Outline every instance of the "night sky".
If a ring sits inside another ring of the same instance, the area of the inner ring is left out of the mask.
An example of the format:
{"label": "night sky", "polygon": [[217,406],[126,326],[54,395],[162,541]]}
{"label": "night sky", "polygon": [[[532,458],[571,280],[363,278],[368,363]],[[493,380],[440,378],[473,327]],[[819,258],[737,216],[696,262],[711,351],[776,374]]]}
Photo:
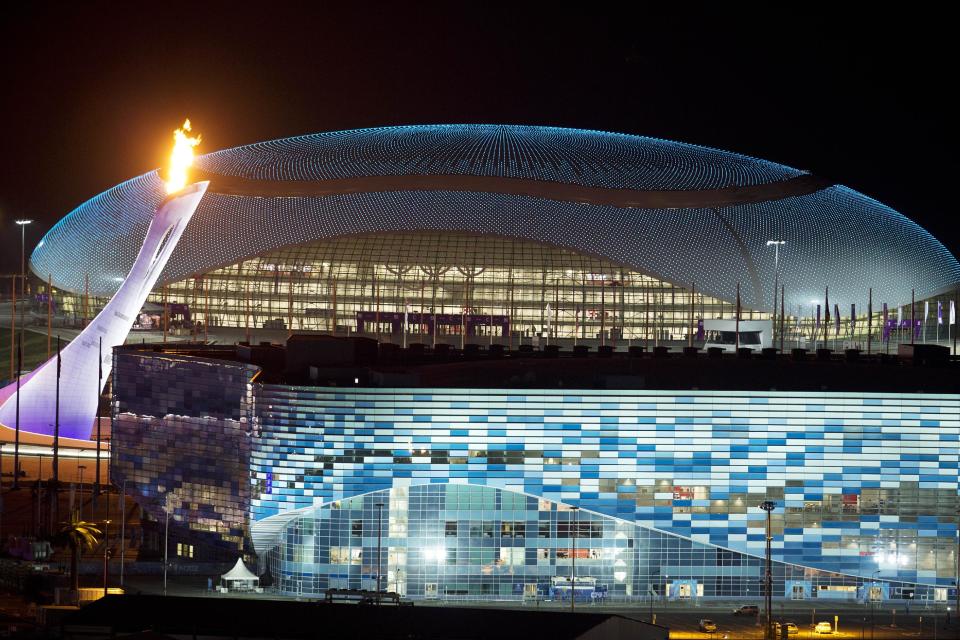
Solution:
{"label": "night sky", "polygon": [[591,128],[659,137],[731,150],[805,169],[868,194],[922,224],[958,255],[954,178],[957,173],[956,42],[952,21],[944,15],[733,14],[693,8],[673,13],[570,10],[558,2],[538,10],[462,3],[436,12],[425,8],[381,9],[365,3],[353,15],[307,3],[271,2],[238,12],[239,3],[164,5],[160,3],[24,5],[5,11],[0,30],[5,145],[0,180],[0,274],[19,270],[18,216],[36,219],[28,234],[28,252],[50,226],[80,203],[122,181],[164,164],[173,130],[188,115],[203,137],[201,152],[297,134],[371,126],[428,123],[519,123]]}

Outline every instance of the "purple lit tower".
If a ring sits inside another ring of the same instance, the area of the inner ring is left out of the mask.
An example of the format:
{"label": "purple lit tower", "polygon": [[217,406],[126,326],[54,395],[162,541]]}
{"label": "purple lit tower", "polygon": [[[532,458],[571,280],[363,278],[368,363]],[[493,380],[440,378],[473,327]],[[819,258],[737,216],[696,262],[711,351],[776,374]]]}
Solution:
{"label": "purple lit tower", "polygon": [[[98,354],[102,337],[103,376],[102,383],[106,382],[112,366],[112,348],[123,344],[136,318],[207,189],[209,182],[203,181],[188,185],[170,195],[158,206],[138,255],[128,275],[114,296],[105,307],[80,334],[61,351],[59,418],[61,437],[88,440],[96,417],[98,396],[102,388],[98,388]],[[55,356],[21,379],[20,394],[20,426],[22,431],[50,435],[54,433],[57,362]],[[16,421],[16,382],[0,390],[0,424],[13,428]]]}

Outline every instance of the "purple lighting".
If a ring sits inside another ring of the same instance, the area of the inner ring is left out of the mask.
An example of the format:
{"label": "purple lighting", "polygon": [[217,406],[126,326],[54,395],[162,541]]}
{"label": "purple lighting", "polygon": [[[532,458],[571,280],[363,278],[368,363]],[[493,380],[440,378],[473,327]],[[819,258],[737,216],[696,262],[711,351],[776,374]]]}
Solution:
{"label": "purple lighting", "polygon": [[[172,253],[207,189],[209,182],[204,181],[190,185],[165,199],[156,210],[138,255],[126,279],[103,310],[61,353],[60,415],[60,437],[88,440],[96,414],[99,391],[98,365],[102,364],[104,385],[112,367],[112,348],[123,344],[137,315]],[[52,435],[55,421],[55,391],[57,379],[57,365],[55,356],[21,379],[20,393],[20,430],[39,434]],[[15,425],[16,384],[0,389],[0,424],[10,427]],[[98,363],[101,337],[103,362]]]}

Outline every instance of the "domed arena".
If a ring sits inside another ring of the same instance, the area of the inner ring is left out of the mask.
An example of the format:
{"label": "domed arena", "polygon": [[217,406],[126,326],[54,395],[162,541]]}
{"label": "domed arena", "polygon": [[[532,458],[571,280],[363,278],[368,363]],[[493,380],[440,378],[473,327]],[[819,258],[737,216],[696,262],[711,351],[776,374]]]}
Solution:
{"label": "domed arena", "polygon": [[[791,340],[814,326],[817,304],[841,314],[853,337],[871,301],[873,312],[948,295],[960,280],[960,265],[938,240],[903,215],[858,192],[786,166],[725,151],[632,135],[547,127],[500,125],[440,125],[380,128],[306,135],[218,151],[199,157],[192,178],[210,180],[210,188],[162,274],[152,300],[188,304],[197,323],[223,327],[278,328],[397,337],[404,312],[411,332],[432,343],[474,338],[516,343],[527,337],[548,335],[558,340],[685,340],[700,329],[689,318],[733,318],[739,297],[743,319],[763,319],[782,309],[791,322],[775,327]],[[46,234],[29,261],[35,276],[67,292],[110,296],[125,278],[164,190],[158,172],[148,172],[104,192],[74,210]]]}

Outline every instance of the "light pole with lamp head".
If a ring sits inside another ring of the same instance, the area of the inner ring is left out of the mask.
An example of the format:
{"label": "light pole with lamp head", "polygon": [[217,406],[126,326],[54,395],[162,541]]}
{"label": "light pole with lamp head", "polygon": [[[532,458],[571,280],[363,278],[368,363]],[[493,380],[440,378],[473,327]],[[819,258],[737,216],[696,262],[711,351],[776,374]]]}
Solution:
{"label": "light pole with lamp head", "polygon": [[955,592],[956,602],[955,614],[960,620],[960,508],[958,508],[956,512],[958,517],[957,528],[957,547],[955,555],[956,555],[956,585]]}
{"label": "light pole with lamp head", "polygon": [[[19,395],[20,373],[22,366],[22,345],[24,334],[24,317],[23,312],[25,301],[21,303],[20,310],[19,327],[20,331],[19,340],[17,346],[17,413],[16,411],[17,418],[14,453],[14,472],[13,489],[19,489],[19,407],[20,399]],[[21,229],[21,294],[25,294],[26,290],[25,283],[25,227],[34,221],[30,219],[18,219],[14,221]]]}
{"label": "light pole with lamp head", "polygon": [[653,585],[652,583],[648,586],[649,608],[649,620],[650,624],[655,624],[655,618],[653,613],[654,593]]}
{"label": "light pole with lamp head", "polygon": [[120,538],[120,578],[119,576],[120,588],[122,589],[124,585],[124,572],[125,550],[125,522],[126,518],[125,499],[125,492],[126,478],[123,478],[121,485],[120,508],[120,521],[121,525]]}
{"label": "light pole with lamp head", "polygon": [[576,544],[578,524],[578,515],[579,507],[572,507],[572,525],[571,529],[572,547],[571,562],[572,560],[571,577],[571,613],[575,612],[575,590],[576,568],[575,559],[576,561]]}
{"label": "light pole with lamp head", "polygon": [[[33,223],[33,219],[18,219],[14,221],[21,229],[21,271],[20,275],[21,285],[21,294],[26,293],[25,280],[25,227]],[[20,311],[21,329],[21,335],[23,330],[22,326],[23,314],[22,306]]]}
{"label": "light pole with lamp head", "polygon": [[[20,279],[21,285],[20,292],[22,295],[26,293],[25,256],[25,232],[26,226],[32,224],[33,219],[16,219],[14,223],[21,227],[21,266]],[[23,304],[21,304],[19,317],[20,327],[20,336],[22,341],[24,333],[23,325],[24,321],[24,317]],[[14,297],[16,294],[16,290],[14,290]]]}
{"label": "light pole with lamp head", "polygon": [[[875,586],[871,584],[871,591],[868,595],[871,605],[871,640],[873,640],[875,632],[875,600],[873,597],[872,590]],[[875,582],[877,577],[881,570],[882,569],[878,569],[873,572],[873,578]]]}
{"label": "light pole with lamp head", "polygon": [[374,505],[378,508],[377,531],[377,555],[376,580],[377,604],[381,605],[381,580],[382,558],[382,511],[384,506],[385,506],[383,502],[378,502]]}
{"label": "light pole with lamp head", "polygon": [[785,240],[780,239],[778,240],[766,240],[766,246],[768,247],[773,246],[775,251],[775,264],[774,273],[775,277],[774,284],[773,313],[773,319],[771,335],[774,345],[776,341],[772,338],[776,335],[777,305],[777,299],[779,287],[778,277],[779,273],[778,265],[779,261],[779,247],[786,244]]}
{"label": "light pole with lamp head", "polygon": [[84,475],[85,465],[78,465],[79,475],[79,491],[78,514],[78,520],[83,520],[83,497]]}
{"label": "light pole with lamp head", "polygon": [[768,500],[760,504],[759,507],[766,512],[766,565],[764,585],[765,585],[765,597],[766,619],[764,638],[770,639],[772,635],[772,576],[771,547],[772,537],[771,516],[772,512],[776,507],[776,503],[772,501]]}
{"label": "light pole with lamp head", "polygon": [[169,535],[169,524],[171,512],[173,510],[176,497],[175,493],[168,492],[165,497],[165,503],[164,507],[165,515],[164,553],[163,578],[163,595],[167,596],[168,551],[169,547],[168,541]]}
{"label": "light pole with lamp head", "polygon": [[109,548],[109,526],[112,522],[109,518],[104,521],[104,527],[103,531],[104,539],[103,566],[103,597],[107,595],[108,586],[109,564],[110,553]]}
{"label": "light pole with lamp head", "polygon": [[[21,279],[25,279],[25,229],[27,225],[33,223],[33,219],[18,219],[14,221],[21,229]],[[21,290],[24,291],[25,287]]]}

